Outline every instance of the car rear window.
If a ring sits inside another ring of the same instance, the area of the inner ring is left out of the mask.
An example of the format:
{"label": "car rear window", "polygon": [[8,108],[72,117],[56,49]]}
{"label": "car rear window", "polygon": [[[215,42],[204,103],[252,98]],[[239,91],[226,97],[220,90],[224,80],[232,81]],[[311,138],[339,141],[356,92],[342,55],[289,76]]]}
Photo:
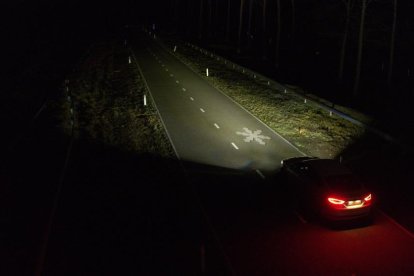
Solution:
{"label": "car rear window", "polygon": [[342,190],[344,191],[357,190],[363,187],[362,183],[358,178],[353,175],[349,174],[345,175],[334,175],[328,176],[324,179],[329,187],[335,190]]}

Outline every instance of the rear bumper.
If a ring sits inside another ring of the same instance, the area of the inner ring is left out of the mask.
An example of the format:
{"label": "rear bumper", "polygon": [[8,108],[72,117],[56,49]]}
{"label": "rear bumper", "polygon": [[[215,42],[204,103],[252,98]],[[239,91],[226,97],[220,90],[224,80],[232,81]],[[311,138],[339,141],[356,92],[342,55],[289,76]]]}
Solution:
{"label": "rear bumper", "polygon": [[353,220],[368,217],[371,215],[372,211],[372,206],[366,206],[368,207],[363,207],[355,209],[339,209],[341,210],[333,209],[328,209],[328,208],[322,211],[322,214],[326,219],[334,221],[338,221]]}

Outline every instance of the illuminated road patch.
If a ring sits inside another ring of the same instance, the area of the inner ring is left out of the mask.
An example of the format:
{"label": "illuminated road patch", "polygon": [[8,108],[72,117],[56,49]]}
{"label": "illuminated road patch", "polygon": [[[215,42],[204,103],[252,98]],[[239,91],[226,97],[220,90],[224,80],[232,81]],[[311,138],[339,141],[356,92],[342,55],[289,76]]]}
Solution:
{"label": "illuminated road patch", "polygon": [[244,129],[243,127],[244,132],[236,132],[237,135],[240,135],[245,137],[243,140],[246,142],[256,141],[258,143],[262,145],[263,145],[267,144],[263,141],[266,140],[270,140],[271,138],[267,136],[261,135],[262,131],[260,130],[258,130],[252,131],[245,127]]}

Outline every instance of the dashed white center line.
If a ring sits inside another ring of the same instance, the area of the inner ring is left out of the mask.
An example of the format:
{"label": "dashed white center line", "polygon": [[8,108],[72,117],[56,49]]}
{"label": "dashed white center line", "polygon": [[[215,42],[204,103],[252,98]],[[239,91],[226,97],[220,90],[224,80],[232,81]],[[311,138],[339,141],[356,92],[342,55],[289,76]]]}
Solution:
{"label": "dashed white center line", "polygon": [[259,170],[257,169],[255,170],[258,175],[263,179],[265,179],[265,175]]}
{"label": "dashed white center line", "polygon": [[204,113],[205,113],[205,110],[202,108],[200,108],[200,111]]}
{"label": "dashed white center line", "polygon": [[216,123],[214,123],[214,125],[218,130],[220,128],[218,124]]}
{"label": "dashed white center line", "polygon": [[176,80],[176,83],[179,84],[179,82],[180,81]]}
{"label": "dashed white center line", "polygon": [[237,150],[239,149],[235,143],[233,142],[231,143],[233,147]]}
{"label": "dashed white center line", "polygon": [[170,77],[173,77],[175,75],[171,74],[170,73]]}
{"label": "dashed white center line", "polygon": [[185,88],[181,88],[183,89],[181,90],[185,92],[187,90]]}
{"label": "dashed white center line", "polygon": [[165,67],[165,65],[163,64],[160,65],[163,67]]}
{"label": "dashed white center line", "polygon": [[167,68],[164,70],[168,72],[168,68]]}
{"label": "dashed white center line", "polygon": [[189,100],[194,101],[194,98],[192,97],[189,98],[191,99]]}

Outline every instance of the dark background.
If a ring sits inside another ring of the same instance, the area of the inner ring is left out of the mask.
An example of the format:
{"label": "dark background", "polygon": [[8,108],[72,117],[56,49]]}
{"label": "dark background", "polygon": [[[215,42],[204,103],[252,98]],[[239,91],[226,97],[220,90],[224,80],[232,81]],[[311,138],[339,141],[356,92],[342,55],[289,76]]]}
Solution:
{"label": "dark background", "polygon": [[[238,36],[240,8],[240,0],[230,0],[229,29],[227,29],[227,0],[202,0],[204,9],[200,20],[200,0],[105,1],[47,0],[5,2],[2,7],[2,38],[3,54],[1,74],[3,78],[0,105],[3,144],[2,151],[11,147],[27,130],[31,119],[47,98],[54,97],[62,91],[62,85],[91,46],[102,41],[115,40],[121,43],[130,30],[143,24],[151,28],[155,23],[157,33],[191,41],[259,71],[283,83],[298,85],[313,93],[359,109],[374,116],[377,124],[400,134],[407,134],[412,128],[411,102],[413,98],[413,37],[412,0],[399,1],[396,37],[395,64],[392,85],[387,84],[389,45],[392,20],[392,0],[370,1],[367,12],[361,80],[358,96],[352,94],[355,72],[361,0],[355,1],[352,11],[344,78],[341,82],[337,77],[341,37],[344,21],[344,6],[341,0],[309,0],[295,1],[295,34],[293,39],[291,28],[292,12],[291,1],[281,0],[280,66],[276,67],[275,43],[277,26],[277,0],[268,0],[268,15],[266,32],[262,28],[261,5],[264,1],[253,1],[250,33],[254,38],[249,40],[247,34],[250,2],[245,0],[240,45]],[[77,185],[66,185],[63,212],[56,225],[63,227],[75,211],[83,215],[87,226],[96,213],[84,211],[90,208],[101,214],[96,224],[105,230],[101,237],[112,237],[112,229],[121,228],[138,209],[151,219],[152,212],[170,211],[152,217],[158,218],[153,229],[162,229],[156,237],[164,237],[169,224],[174,225],[178,211],[186,210],[182,220],[183,229],[198,234],[186,225],[193,218],[195,227],[200,228],[192,205],[174,194],[169,181],[153,181],[163,185],[154,188],[150,185],[144,191],[129,183],[143,176],[135,171],[138,160],[87,144],[74,152],[80,162],[72,162],[71,182]],[[10,174],[18,177],[9,188],[16,194],[1,193],[5,212],[12,206],[16,211],[9,213],[11,233],[15,233],[9,241],[10,251],[6,245],[2,257],[19,260],[24,256],[37,256],[39,245],[35,243],[42,235],[49,216],[67,145],[56,131],[51,130],[49,120],[31,138],[14,152],[9,150],[15,170]],[[115,218],[108,222],[108,216],[94,206],[101,202],[110,209],[115,204],[124,203],[116,213],[121,215],[121,223]],[[73,228],[80,226],[77,233],[84,231],[82,222],[70,225],[64,234],[71,233]],[[85,256],[89,253],[81,243],[73,251],[74,256],[82,251]],[[134,231],[147,231],[138,224],[131,231],[133,238],[140,239]],[[95,237],[97,231],[89,231],[83,241]],[[171,256],[169,247],[160,242],[159,247],[166,247],[164,256]],[[157,166],[162,167],[156,159],[152,174],[159,175]],[[125,202],[116,198],[117,194],[127,195]],[[8,156],[2,154],[1,162],[9,163]],[[388,166],[390,159],[380,160],[384,167]],[[412,218],[410,208],[404,208],[407,213],[405,217]],[[33,242],[36,254],[27,249]],[[379,145],[372,145],[372,151],[378,152]],[[408,178],[403,177],[402,183],[409,186]],[[391,170],[388,183],[394,183]],[[405,172],[409,173],[410,163],[406,163]],[[235,189],[228,188],[228,194],[233,195]],[[66,236],[54,238],[66,242]],[[80,195],[86,195],[80,200],[72,200]],[[146,210],[152,203],[155,211]],[[43,158],[49,160],[44,164],[38,161]],[[165,204],[159,207],[156,203],[163,200]],[[120,169],[114,174],[116,162]],[[247,189],[241,194],[252,195]],[[36,185],[40,181],[51,185]],[[215,189],[205,188],[215,195]],[[178,233],[185,233],[180,229],[172,229]],[[130,248],[130,242],[125,240],[125,245]],[[252,205],[262,201],[259,197]],[[228,203],[224,192],[223,202]],[[53,241],[58,249],[60,242]],[[104,185],[95,179],[103,179]],[[168,216],[168,224],[162,220]],[[406,201],[411,201],[408,192]],[[175,204],[181,208],[172,209]],[[142,256],[148,256],[144,249]],[[393,151],[389,156],[396,157]]]}
{"label": "dark background", "polygon": [[92,43],[111,36],[122,41],[126,34],[124,26],[137,27],[143,24],[149,27],[156,25],[156,32],[173,35],[194,42],[259,71],[278,81],[300,86],[306,91],[358,109],[377,118],[377,123],[392,131],[407,132],[412,124],[410,111],[414,93],[413,82],[414,67],[413,63],[414,23],[411,15],[414,7],[412,1],[398,1],[393,73],[391,83],[386,83],[389,68],[390,42],[393,14],[393,0],[368,1],[366,15],[361,68],[361,80],[357,94],[353,93],[355,77],[359,28],[362,0],[352,1],[343,79],[338,79],[340,48],[345,22],[345,3],[340,0],[318,1],[312,0],[292,1],[280,0],[280,30],[279,57],[276,63],[277,0],[267,0],[266,29],[263,29],[263,1],[244,1],[241,35],[239,40],[240,0],[208,0],[98,1],[44,1],[15,1],[4,4],[3,29],[2,41],[5,49],[2,72],[7,87],[2,95],[2,104],[14,102],[37,106],[37,100],[56,88]]}

